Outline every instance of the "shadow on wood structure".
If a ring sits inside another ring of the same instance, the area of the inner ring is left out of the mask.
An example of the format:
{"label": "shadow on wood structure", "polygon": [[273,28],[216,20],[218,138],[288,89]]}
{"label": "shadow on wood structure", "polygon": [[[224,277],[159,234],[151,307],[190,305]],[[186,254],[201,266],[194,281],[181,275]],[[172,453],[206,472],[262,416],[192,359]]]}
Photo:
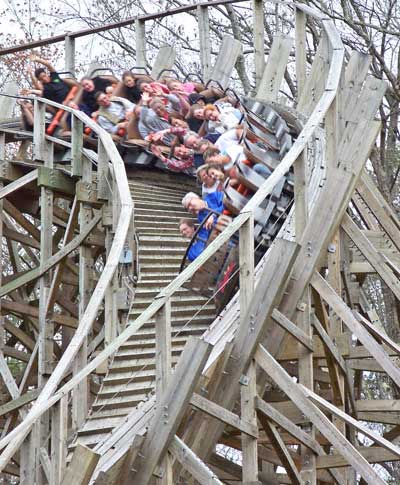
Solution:
{"label": "shadow on wood structure", "polygon": [[[377,274],[397,301],[400,297],[400,223],[364,168],[381,125],[374,117],[385,91],[385,82],[368,77],[369,58],[353,52],[346,64],[343,45],[333,23],[302,4],[288,3],[295,19],[295,38],[276,36],[268,58],[264,59],[263,1],[253,1],[257,90],[251,102],[254,109],[267,104],[299,132],[295,142],[229,226],[179,275],[178,268],[185,246],[175,227],[181,214],[180,197],[194,185],[188,177],[160,173],[150,179],[144,171],[126,172],[124,163],[110,136],[82,113],[66,107],[73,117],[71,142],[45,135],[45,107],[57,104],[36,98],[34,131],[31,135],[3,122],[0,127],[0,234],[2,238],[0,375],[1,399],[0,469],[4,477],[14,477],[24,484],[220,484],[357,484],[385,484],[384,479],[374,464],[399,460],[400,402],[367,398],[363,391],[369,372],[385,373],[400,387],[399,346],[388,337],[364,294],[363,284],[368,274]],[[217,316],[212,301],[192,293],[185,284],[235,233],[239,238],[240,290]],[[254,221],[258,208],[291,170],[294,174],[294,204],[280,231],[256,266],[254,262]],[[158,17],[195,9],[200,27],[201,60],[204,76],[227,86],[241,45],[227,36],[214,68],[211,63],[207,10],[221,1],[169,11]],[[296,106],[281,105],[280,90],[293,46],[298,88]],[[306,68],[306,16],[319,23],[322,33],[318,50],[309,72]],[[18,50],[65,39],[68,68],[73,69],[73,39],[94,32],[85,31],[14,48]],[[136,23],[138,64],[146,63],[145,25],[150,16],[126,21]],[[153,67],[155,75],[174,64],[175,53],[169,46]],[[82,138],[83,123],[97,133],[97,151],[85,148]],[[11,117],[14,98],[1,96],[2,121]],[[368,423],[392,425],[385,435],[371,429]],[[121,256],[129,247],[134,256],[127,264]],[[130,275],[139,277],[135,286]]]}

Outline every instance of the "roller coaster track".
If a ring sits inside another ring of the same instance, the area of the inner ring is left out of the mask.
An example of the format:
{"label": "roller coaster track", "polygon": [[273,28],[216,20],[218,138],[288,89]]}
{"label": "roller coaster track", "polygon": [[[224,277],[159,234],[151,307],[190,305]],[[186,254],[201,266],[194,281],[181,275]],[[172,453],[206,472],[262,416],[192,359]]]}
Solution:
{"label": "roller coaster track", "polygon": [[[197,259],[178,273],[187,242],[177,232],[177,222],[184,214],[180,204],[183,193],[196,188],[191,177],[144,169],[127,169],[111,137],[81,112],[65,107],[73,119],[71,141],[45,135],[45,107],[61,105],[36,97],[34,133],[23,132],[18,125],[3,120],[11,115],[12,97],[2,96],[0,208],[2,212],[3,265],[0,307],[4,330],[0,354],[3,399],[0,408],[3,430],[0,440],[0,470],[27,484],[212,483],[323,483],[356,484],[356,473],[367,483],[384,484],[383,474],[371,464],[400,459],[400,448],[393,442],[397,436],[399,401],[362,398],[363,371],[384,372],[400,387],[400,370],[394,358],[400,349],[384,332],[361,287],[366,275],[377,274],[398,301],[400,297],[400,223],[364,169],[381,124],[374,118],[385,91],[385,82],[368,77],[368,59],[355,52],[344,66],[344,49],[333,23],[302,4],[288,3],[296,15],[296,57],[299,92],[295,108],[282,105],[279,93],[292,44],[287,38],[276,37],[258,84],[257,93],[246,101],[247,115],[244,124],[250,130],[257,116],[273,112],[287,127],[294,140],[278,157],[272,174],[253,190],[250,198],[238,200],[238,214]],[[217,316],[214,300],[195,292],[190,282],[234,236],[239,242],[239,289]],[[294,203],[286,202],[277,233],[268,239],[260,226],[260,215],[274,200],[275,188],[289,179],[294,185]],[[226,87],[239,51],[236,40],[225,38],[213,75]],[[319,22],[324,33],[307,77],[304,46],[306,15]],[[89,126],[99,139],[96,151],[84,147],[82,125]],[[394,425],[385,435],[370,430],[365,421]],[[199,16],[210,6],[235,2],[210,2],[198,8]],[[357,433],[367,436],[374,445],[362,446]],[[265,248],[255,265],[254,245]],[[238,458],[231,460],[226,451],[237,450]],[[264,34],[256,20],[254,34]],[[261,157],[256,145],[249,153]]]}

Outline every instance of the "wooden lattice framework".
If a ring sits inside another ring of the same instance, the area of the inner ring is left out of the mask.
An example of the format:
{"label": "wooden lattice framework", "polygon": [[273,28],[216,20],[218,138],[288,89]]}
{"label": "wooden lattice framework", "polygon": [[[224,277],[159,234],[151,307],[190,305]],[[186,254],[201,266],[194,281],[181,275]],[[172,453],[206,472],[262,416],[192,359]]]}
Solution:
{"label": "wooden lattice framework", "polygon": [[[385,83],[367,76],[369,59],[354,52],[345,66],[343,45],[332,22],[301,4],[291,4],[296,20],[295,52],[298,93],[295,110],[279,105],[279,91],[292,47],[291,39],[277,36],[266,62],[263,50],[263,1],[253,1],[257,101],[272,104],[277,111],[299,123],[303,128],[289,153],[237,217],[200,256],[158,294],[151,304],[124,328],[120,324],[127,311],[118,298],[124,292],[118,277],[120,256],[125,245],[135,246],[134,208],[124,164],[109,135],[81,113],[68,108],[73,119],[71,143],[45,136],[45,107],[56,103],[36,98],[33,139],[20,138],[18,153],[11,159],[6,157],[6,145],[22,134],[0,126],[1,171],[0,206],[0,233],[10,264],[2,270],[0,374],[4,399],[0,406],[2,424],[0,468],[5,475],[20,476],[20,483],[82,484],[87,483],[235,483],[356,484],[358,475],[364,483],[385,484],[384,479],[371,464],[400,459],[400,449],[394,442],[400,433],[399,401],[364,399],[361,392],[365,372],[384,372],[400,386],[399,346],[386,335],[375,311],[369,305],[362,287],[366,275],[377,274],[398,301],[400,297],[400,223],[363,168],[381,126],[374,118],[385,91]],[[95,377],[124,343],[154,317],[156,350],[154,357],[156,393],[122,419],[93,449],[78,443],[68,452],[71,439],[83,426],[89,412],[91,388],[96,387]],[[200,266],[235,233],[239,233],[240,291],[202,337],[190,337],[173,373],[171,369],[171,300]],[[254,267],[253,213],[292,166],[295,174],[295,206],[286,225],[258,266]],[[236,41],[226,39],[220,55],[232,66],[211,70],[208,22],[208,7],[231,2],[209,2],[195,7],[199,17],[202,68],[206,77],[213,74],[226,86],[238,51]],[[307,15],[320,23],[323,33],[311,70],[307,74],[305,44]],[[82,147],[82,125],[89,125],[98,136],[97,154]],[[240,451],[240,460],[233,461],[215,452],[217,443]],[[170,66],[174,57],[170,47],[160,55],[154,73]],[[70,149],[71,166],[56,164],[54,156],[61,147]],[[72,70],[74,34],[65,36],[68,68]],[[138,64],[146,60],[144,35],[137,37]],[[372,431],[365,422],[393,425],[385,435]],[[143,34],[146,18],[137,18],[136,31]],[[3,98],[2,117],[11,107],[10,98]],[[359,434],[368,437],[372,445],[360,445]],[[32,156],[27,154],[33,140]]]}

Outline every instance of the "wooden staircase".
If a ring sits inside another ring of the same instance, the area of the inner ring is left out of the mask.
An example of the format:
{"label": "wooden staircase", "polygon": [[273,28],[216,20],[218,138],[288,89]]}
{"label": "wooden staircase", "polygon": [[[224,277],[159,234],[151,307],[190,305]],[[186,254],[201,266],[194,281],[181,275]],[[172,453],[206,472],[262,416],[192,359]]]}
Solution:
{"label": "wooden staircase", "polygon": [[[189,216],[180,203],[186,191],[196,190],[195,183],[187,177],[152,171],[136,171],[130,174],[130,187],[135,206],[134,215],[135,229],[138,242],[138,280],[134,290],[134,298],[128,316],[129,321],[134,321],[150,304],[156,295],[178,274],[182,258],[189,242],[180,236],[178,226],[180,218]],[[150,319],[133,337],[120,347],[109,367],[86,422],[78,433],[73,446],[78,442],[92,447],[104,439],[107,435],[120,421],[124,417],[153,392],[155,385],[155,319]],[[183,288],[176,292],[171,302],[172,332],[172,362],[175,366],[190,334],[199,336],[207,330],[216,315],[214,303],[188,289]]]}

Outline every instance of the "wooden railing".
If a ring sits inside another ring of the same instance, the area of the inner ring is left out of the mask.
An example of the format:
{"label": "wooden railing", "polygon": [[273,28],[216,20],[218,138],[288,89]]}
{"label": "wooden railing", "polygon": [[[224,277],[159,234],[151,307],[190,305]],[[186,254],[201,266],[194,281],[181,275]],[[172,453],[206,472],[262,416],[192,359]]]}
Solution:
{"label": "wooden railing", "polygon": [[[83,175],[88,163],[82,155],[82,124],[89,126],[99,137],[98,158],[98,180],[100,185],[108,170],[108,161],[111,161],[111,172],[118,197],[111,202],[120,206],[115,224],[115,234],[112,246],[107,258],[106,266],[81,318],[79,326],[71,342],[37,400],[22,423],[0,441],[0,448],[4,450],[0,458],[0,471],[4,468],[38,419],[49,409],[65,397],[102,363],[115,353],[117,349],[133,335],[150,319],[157,316],[167,329],[169,325],[171,298],[232,235],[239,230],[240,268],[240,315],[245,315],[253,292],[254,257],[249,248],[253,248],[253,217],[255,209],[269,196],[277,183],[294,166],[296,179],[295,186],[296,208],[302,208],[296,212],[296,239],[300,241],[309,211],[307,205],[307,191],[305,185],[305,164],[307,145],[323,121],[328,134],[327,143],[328,162],[334,160],[337,149],[337,99],[344,58],[344,49],[332,22],[319,17],[314,11],[304,5],[291,3],[296,13],[296,44],[299,50],[296,62],[300,91],[304,90],[305,65],[305,15],[310,15],[320,20],[329,44],[329,68],[322,95],[316,102],[305,126],[290,150],[272,174],[228,227],[206,248],[204,252],[156,296],[153,302],[110,343],[94,359],[73,375],[67,383],[57,390],[58,385],[78,353],[90,330],[118,264],[118,260],[127,235],[133,208],[123,163],[109,135],[83,114],[67,107],[63,108],[72,114],[73,120],[72,148],[73,152],[73,173]],[[44,99],[36,99],[34,135],[36,156],[46,162],[46,140],[44,132],[44,105],[61,107]],[[233,2],[209,2],[199,5],[200,10],[209,6]],[[257,42],[259,56],[263,55],[259,38]],[[30,43],[30,48],[41,44]],[[0,54],[12,52],[2,50]],[[247,324],[242,320],[241,325]]]}

